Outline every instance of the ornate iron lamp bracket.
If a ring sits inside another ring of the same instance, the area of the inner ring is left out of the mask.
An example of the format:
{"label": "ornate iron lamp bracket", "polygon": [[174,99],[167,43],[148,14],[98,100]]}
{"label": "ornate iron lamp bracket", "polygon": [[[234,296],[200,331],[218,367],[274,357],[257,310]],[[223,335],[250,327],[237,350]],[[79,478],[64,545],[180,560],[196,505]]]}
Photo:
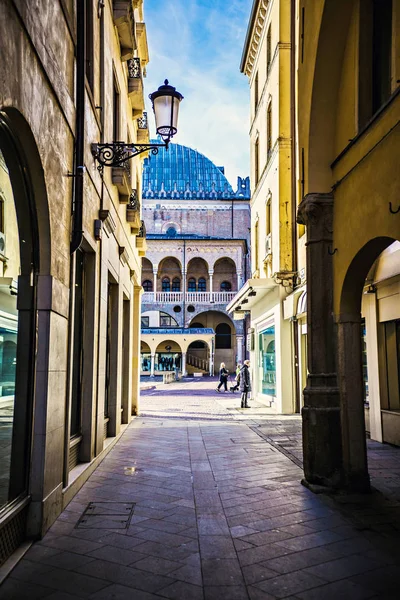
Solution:
{"label": "ornate iron lamp bracket", "polygon": [[164,148],[168,148],[168,142],[156,144],[137,144],[121,142],[112,142],[114,143],[96,144],[91,144],[91,151],[96,161],[99,163],[97,168],[101,174],[105,166],[112,167],[123,167],[129,160],[138,155],[149,151],[154,155],[158,154],[160,147]]}

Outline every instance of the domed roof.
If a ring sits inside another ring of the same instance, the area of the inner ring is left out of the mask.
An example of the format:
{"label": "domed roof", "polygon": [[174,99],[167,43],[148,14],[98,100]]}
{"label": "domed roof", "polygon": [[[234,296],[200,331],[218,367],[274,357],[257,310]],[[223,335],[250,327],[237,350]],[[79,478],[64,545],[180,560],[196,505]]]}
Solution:
{"label": "domed roof", "polygon": [[[223,172],[223,168],[217,166],[201,153],[186,146],[175,144],[170,144],[168,150],[162,147],[157,155],[151,155],[144,160],[143,177],[143,189],[142,194],[143,198],[184,199],[227,199],[237,197]],[[150,143],[157,143],[156,139]]]}

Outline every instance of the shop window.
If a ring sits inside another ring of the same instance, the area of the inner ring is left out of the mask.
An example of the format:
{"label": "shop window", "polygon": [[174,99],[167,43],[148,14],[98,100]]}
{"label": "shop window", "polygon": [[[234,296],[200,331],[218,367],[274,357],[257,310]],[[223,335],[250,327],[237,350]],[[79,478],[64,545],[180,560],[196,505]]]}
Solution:
{"label": "shop window", "polygon": [[180,279],[176,277],[172,281],[172,291],[175,292],[180,292],[181,288],[181,283]]}
{"label": "shop window", "polygon": [[162,291],[165,292],[170,292],[171,288],[170,284],[170,280],[168,277],[164,277],[162,281]]}
{"label": "shop window", "polygon": [[141,319],[141,328],[149,328],[149,316],[142,316]]}
{"label": "shop window", "polygon": [[181,353],[170,353],[172,352],[164,353],[159,353],[161,352],[155,354],[155,371],[170,371],[179,370],[181,366]]}
{"label": "shop window", "polygon": [[367,356],[366,333],[366,326],[365,319],[362,319],[361,328],[361,337],[362,359],[362,363],[363,385],[364,399],[364,403],[368,404],[369,402],[368,374],[367,365]]}
{"label": "shop window", "polygon": [[387,409],[394,411],[400,411],[400,319],[389,321],[384,323],[385,344],[386,354],[387,392]]}
{"label": "shop window", "polygon": [[268,328],[259,334],[258,363],[259,371],[259,389],[263,394],[271,396],[276,396],[276,366],[275,343],[275,326],[273,325]]}
{"label": "shop window", "polygon": [[202,277],[198,279],[198,291],[201,292],[205,292],[206,290],[206,279]]}
{"label": "shop window", "polygon": [[232,286],[230,282],[228,281],[222,281],[220,285],[220,291],[224,291],[228,292],[232,290]]}
{"label": "shop window", "polygon": [[195,278],[189,278],[188,283],[188,292],[196,292],[196,282]]}
{"label": "shop window", "polygon": [[142,286],[145,292],[152,292],[153,290],[153,284],[151,280],[145,280],[142,284]]}
{"label": "shop window", "polygon": [[151,370],[151,354],[146,352],[142,352],[141,355],[141,371],[146,372],[150,372]]}
{"label": "shop window", "polygon": [[216,326],[215,330],[216,334],[215,344],[216,349],[231,349],[232,345],[231,338],[231,329],[228,323],[221,323]]}

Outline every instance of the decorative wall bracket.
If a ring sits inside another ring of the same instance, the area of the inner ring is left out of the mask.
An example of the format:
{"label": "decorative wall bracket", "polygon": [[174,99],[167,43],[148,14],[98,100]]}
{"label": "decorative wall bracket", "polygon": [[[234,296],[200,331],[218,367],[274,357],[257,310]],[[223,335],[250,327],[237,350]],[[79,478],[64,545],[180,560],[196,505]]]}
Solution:
{"label": "decorative wall bracket", "polygon": [[282,272],[278,272],[273,275],[273,279],[278,285],[282,285],[286,289],[293,289],[297,283],[297,272],[283,271]]}
{"label": "decorative wall bracket", "polygon": [[148,144],[137,144],[121,142],[112,142],[114,143],[96,144],[92,144],[91,147],[92,154],[97,162],[99,163],[97,168],[100,173],[103,173],[104,167],[119,167],[124,166],[129,160],[138,155],[149,151],[154,155],[158,154],[160,147],[168,149],[168,142],[164,143]]}

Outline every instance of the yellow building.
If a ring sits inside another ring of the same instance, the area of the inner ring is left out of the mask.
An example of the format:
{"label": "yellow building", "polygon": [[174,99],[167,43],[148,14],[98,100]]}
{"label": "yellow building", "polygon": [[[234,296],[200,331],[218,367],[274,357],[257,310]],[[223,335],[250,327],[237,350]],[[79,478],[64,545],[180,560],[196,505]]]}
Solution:
{"label": "yellow building", "polygon": [[259,1],[253,2],[241,63],[241,70],[249,79],[251,94],[250,141],[251,147],[251,243],[252,275],[227,308],[238,318],[249,310],[251,322],[250,351],[254,395],[260,401],[271,407],[271,412],[282,413],[292,413],[299,410],[296,373],[294,367],[292,339],[296,323],[284,318],[283,303],[297,283],[296,192],[294,174],[294,75],[294,46],[292,42],[295,24],[290,0]]}
{"label": "yellow building", "polygon": [[307,229],[308,381],[304,393],[303,417],[305,476],[308,483],[364,489],[369,487],[366,451],[364,412],[371,437],[376,440],[400,444],[400,251],[400,177],[399,162],[400,140],[400,0],[301,0],[298,4],[298,108],[299,180],[302,200],[297,218]]}

